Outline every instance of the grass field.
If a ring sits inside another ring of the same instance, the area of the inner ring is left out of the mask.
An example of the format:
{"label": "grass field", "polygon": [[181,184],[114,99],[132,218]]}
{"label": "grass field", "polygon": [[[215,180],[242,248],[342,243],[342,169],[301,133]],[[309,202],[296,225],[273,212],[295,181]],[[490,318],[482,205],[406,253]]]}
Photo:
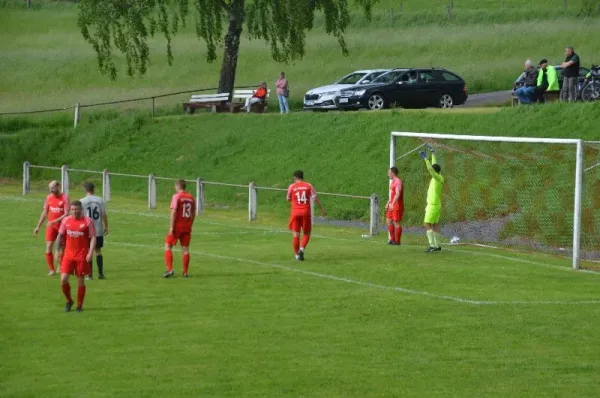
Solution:
{"label": "grass field", "polygon": [[[521,70],[524,60],[547,58],[554,63],[561,62],[565,45],[575,45],[584,66],[600,62],[597,58],[600,46],[593,38],[600,33],[600,22],[596,19],[583,20],[574,18],[579,3],[569,2],[572,14],[561,11],[562,1],[555,0],[552,7],[548,2],[532,1],[518,8],[516,2],[506,0],[506,11],[499,10],[499,2],[456,2],[455,20],[449,24],[442,21],[444,14],[442,1],[419,2],[419,10],[413,2],[404,2],[405,14],[398,14],[393,27],[389,22],[389,5],[382,1],[375,11],[375,21],[369,24],[357,19],[346,34],[351,56],[344,58],[335,40],[327,36],[319,25],[308,35],[305,59],[289,65],[277,64],[271,60],[268,47],[260,41],[243,40],[236,81],[238,85],[254,85],[263,80],[273,82],[281,69],[289,75],[292,100],[297,108],[301,98],[308,89],[330,83],[353,70],[367,68],[443,65],[465,77],[470,93],[508,89]],[[82,39],[76,27],[76,7],[64,6],[29,10],[5,8],[0,13],[0,112],[18,111],[71,106],[77,102],[84,104],[151,95],[188,89],[217,86],[220,63],[208,64],[204,61],[205,48],[194,36],[192,23],[174,41],[175,65],[168,67],[164,53],[164,41],[157,37],[151,41],[152,60],[147,77],[131,79],[122,73],[114,83],[97,71],[95,53]],[[189,98],[190,94],[158,100],[157,107],[172,107]],[[150,106],[149,101],[119,106]]]}
{"label": "grass field", "polygon": [[317,397],[419,396],[570,397],[597,396],[600,349],[596,343],[600,311],[597,274],[570,271],[568,261],[546,256],[452,246],[435,255],[424,255],[423,236],[406,236],[404,247],[387,247],[382,236],[363,240],[360,230],[317,226],[304,263],[294,262],[284,219],[265,214],[255,223],[244,222],[243,212],[210,209],[198,219],[193,235],[190,279],[180,278],[179,256],[176,252],[176,279],[163,280],[162,244],[167,223],[166,202],[161,202],[157,211],[149,212],[142,201],[126,200],[114,194],[109,209],[111,229],[104,252],[107,281],[89,281],[84,313],[64,313],[58,278],[46,277],[42,241],[30,235],[41,208],[42,194],[22,198],[14,186],[0,187],[0,242],[1,300],[6,306],[0,313],[0,395],[6,397],[122,396]]}

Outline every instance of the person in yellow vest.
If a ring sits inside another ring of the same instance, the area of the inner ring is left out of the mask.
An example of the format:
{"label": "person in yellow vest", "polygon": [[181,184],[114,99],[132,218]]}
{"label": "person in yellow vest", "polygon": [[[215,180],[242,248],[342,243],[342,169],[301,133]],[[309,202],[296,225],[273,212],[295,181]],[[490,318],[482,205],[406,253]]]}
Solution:
{"label": "person in yellow vest", "polygon": [[558,77],[556,69],[553,66],[549,64],[547,59],[542,59],[539,64],[539,69],[537,79],[537,85],[535,90],[534,97],[538,102],[544,102],[544,95],[546,91],[558,91],[560,90],[558,81]]}

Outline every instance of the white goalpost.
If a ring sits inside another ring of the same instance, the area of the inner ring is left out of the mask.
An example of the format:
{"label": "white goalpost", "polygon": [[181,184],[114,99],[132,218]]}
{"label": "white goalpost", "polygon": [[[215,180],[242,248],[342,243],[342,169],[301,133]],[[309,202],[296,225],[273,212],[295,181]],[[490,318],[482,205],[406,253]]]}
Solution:
{"label": "white goalpost", "polygon": [[392,132],[390,136],[390,150],[389,165],[398,167],[402,178],[411,178],[408,189],[421,190],[419,200],[408,206],[418,210],[426,197],[421,193],[426,187],[426,176],[417,167],[414,153],[424,149],[426,143],[436,147],[436,154],[446,180],[443,203],[442,226],[450,219],[451,228],[487,230],[473,232],[473,242],[494,243],[531,248],[565,254],[566,250],[572,250],[572,267],[577,270],[580,265],[582,222],[582,199],[584,164],[584,141],[580,139],[565,139],[439,134],[434,133]]}

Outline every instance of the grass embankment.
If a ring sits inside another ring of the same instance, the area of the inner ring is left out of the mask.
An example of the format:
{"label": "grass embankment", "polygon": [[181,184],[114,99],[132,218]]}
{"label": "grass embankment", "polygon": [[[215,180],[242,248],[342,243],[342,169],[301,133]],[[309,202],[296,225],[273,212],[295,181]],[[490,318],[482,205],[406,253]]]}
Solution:
{"label": "grass embankment", "polygon": [[[506,9],[500,10],[498,2],[455,1],[453,21],[446,20],[445,2],[434,1],[404,4],[402,14],[397,3],[381,2],[374,11],[374,21],[368,24],[353,10],[353,24],[345,35],[351,52],[349,57],[343,57],[335,40],[324,33],[319,17],[314,31],[308,34],[305,59],[289,65],[278,64],[271,60],[269,49],[263,42],[243,39],[239,61],[237,85],[253,85],[263,80],[273,82],[279,70],[286,70],[290,80],[293,105],[298,108],[303,95],[308,89],[330,83],[353,70],[367,68],[442,65],[465,77],[470,93],[507,89],[521,70],[524,59],[531,58],[535,61],[546,57],[556,64],[562,60],[564,46],[574,44],[585,66],[600,60],[593,57],[600,52],[600,44],[593,37],[600,35],[600,21],[575,19],[578,4],[569,1],[569,11],[565,14],[561,7],[564,2],[555,0],[552,6],[542,1],[532,1],[524,5],[520,2],[506,0]],[[164,40],[158,37],[151,41],[151,65],[145,78],[130,78],[122,73],[114,83],[97,71],[95,54],[89,45],[84,43],[76,26],[77,7],[62,5],[28,10],[7,8],[0,13],[0,111],[29,110],[136,97],[203,87],[216,87],[221,60],[206,65],[204,46],[196,39],[191,22],[174,40],[175,64],[169,68],[164,55]],[[157,100],[157,107],[172,106],[188,99],[188,95]],[[393,27],[389,16],[390,4],[396,11]],[[150,107],[150,102],[123,105]]]}
{"label": "grass embankment", "polygon": [[[344,114],[270,116],[248,115],[208,115],[151,119],[133,115],[122,117],[107,113],[101,118],[87,120],[75,132],[67,118],[42,119],[36,123],[22,118],[0,123],[4,135],[0,149],[0,175],[19,177],[23,160],[46,165],[67,165],[77,168],[177,177],[244,184],[254,182],[261,186],[286,188],[293,169],[301,168],[320,191],[368,195],[376,192],[384,201],[387,195],[387,180],[385,176],[388,160],[390,130],[544,137],[598,139],[598,129],[590,115],[598,111],[598,104],[574,105],[554,104],[535,108],[505,109],[495,113],[406,111]],[[572,221],[572,199],[575,151],[573,147],[553,147],[542,145],[461,144],[444,142],[440,156],[447,180],[445,223],[504,217],[519,211],[520,217],[512,220],[501,238],[520,236],[568,247]],[[407,186],[407,209],[406,225],[420,225],[428,176],[416,153],[398,162]],[[590,236],[600,230],[597,217],[598,175],[599,167],[586,174],[584,198],[584,227]],[[367,219],[369,214],[366,202],[326,198],[331,218],[344,219]],[[208,186],[206,196],[211,204],[246,205],[247,192],[242,189],[217,188]],[[115,178],[112,183],[114,192],[137,192],[141,198],[145,194],[146,182]],[[288,207],[280,194],[262,193],[258,200],[263,208],[283,212]],[[406,140],[399,143],[398,155],[412,149],[422,142]],[[600,161],[598,149],[588,149],[586,153],[586,166]],[[159,193],[163,198],[171,193],[171,183],[160,183]],[[91,176],[76,173],[71,184]],[[39,177],[50,178],[48,174],[35,174]]]}

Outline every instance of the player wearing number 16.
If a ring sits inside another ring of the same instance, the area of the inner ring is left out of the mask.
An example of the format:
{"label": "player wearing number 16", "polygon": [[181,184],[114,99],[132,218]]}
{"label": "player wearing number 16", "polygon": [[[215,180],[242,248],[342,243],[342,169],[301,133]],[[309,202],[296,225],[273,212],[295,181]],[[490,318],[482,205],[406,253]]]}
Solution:
{"label": "player wearing number 16", "polygon": [[[84,214],[93,221],[96,232],[96,245],[95,249],[96,261],[98,269],[99,279],[105,279],[104,273],[102,249],[104,245],[104,236],[108,234],[108,220],[105,208],[104,200],[94,194],[95,188],[93,183],[89,182],[85,182],[83,185],[86,195],[81,201],[83,208]],[[91,260],[90,262],[90,270],[89,279],[93,279],[93,265]]]}
{"label": "player wearing number 16", "polygon": [[176,193],[173,195],[170,208],[171,210],[169,231],[165,241],[165,262],[167,270],[164,275],[165,279],[174,276],[172,247],[179,241],[181,245],[183,253],[182,261],[183,263],[183,276],[187,279],[190,259],[189,246],[191,238],[192,226],[195,219],[196,207],[194,198],[190,193],[186,192],[186,182],[183,180],[177,180],[175,186]]}
{"label": "player wearing number 16", "polygon": [[[289,228],[293,233],[293,246],[296,260],[304,261],[304,251],[309,241],[312,225],[311,198],[319,207],[323,215],[326,215],[324,208],[318,199],[315,191],[311,184],[304,181],[304,173],[300,170],[296,170],[293,175],[295,182],[288,187],[287,199],[291,204],[291,214],[289,224]],[[303,233],[302,241],[300,244],[300,233]]]}

